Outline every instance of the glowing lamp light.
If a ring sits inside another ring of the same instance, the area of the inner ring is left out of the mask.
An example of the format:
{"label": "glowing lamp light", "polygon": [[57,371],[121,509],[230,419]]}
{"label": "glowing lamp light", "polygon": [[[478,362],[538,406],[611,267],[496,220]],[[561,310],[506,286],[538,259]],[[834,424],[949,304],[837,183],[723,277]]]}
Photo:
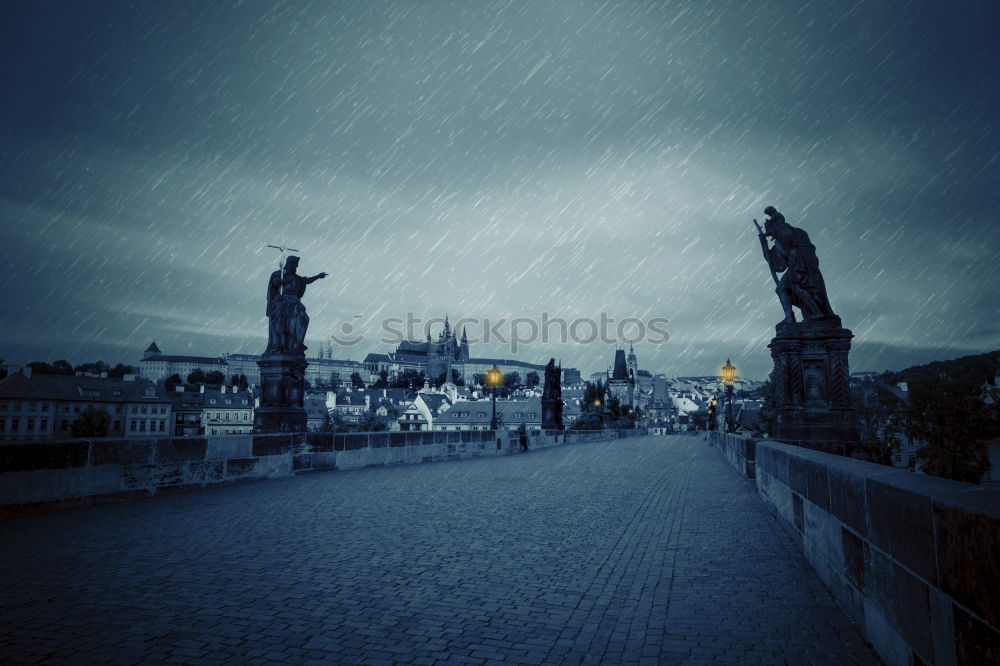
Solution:
{"label": "glowing lamp light", "polygon": [[736,368],[732,365],[730,360],[728,358],[726,364],[722,369],[723,375],[723,380],[725,384],[732,385],[734,382],[736,374]]}
{"label": "glowing lamp light", "polygon": [[598,399],[599,400],[595,400],[593,404],[595,405],[593,406],[599,406],[601,405],[601,401]]}
{"label": "glowing lamp light", "polygon": [[497,387],[501,385],[503,381],[503,374],[495,364],[494,364],[492,368],[486,372],[486,380],[487,384],[493,387]]}

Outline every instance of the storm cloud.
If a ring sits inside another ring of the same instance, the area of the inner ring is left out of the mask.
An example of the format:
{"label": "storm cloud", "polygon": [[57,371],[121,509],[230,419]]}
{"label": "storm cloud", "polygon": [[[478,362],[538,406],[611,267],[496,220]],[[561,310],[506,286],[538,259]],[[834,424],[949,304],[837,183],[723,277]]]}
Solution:
{"label": "storm cloud", "polygon": [[[3,261],[0,357],[12,361],[61,358],[134,362],[153,338],[166,353],[262,352],[265,341],[264,286],[279,256],[265,245],[283,243],[301,250],[303,273],[330,272],[306,293],[312,347],[359,314],[364,342],[336,353],[354,359],[388,347],[379,342],[381,319],[405,315],[467,317],[663,317],[670,320],[668,344],[636,343],[641,367],[674,375],[711,373],[729,356],[747,376],[763,378],[771,365],[766,346],[782,313],[751,222],[771,203],[812,236],[835,310],[856,335],[852,370],[878,370],[1000,347],[1000,243],[998,170],[1000,101],[996,3],[668,2],[503,2],[331,2],[7,3],[1,11],[0,206]],[[612,346],[548,343],[521,348],[518,356],[538,363],[554,355],[588,373],[611,363]],[[500,344],[474,346],[473,355],[508,354]]]}

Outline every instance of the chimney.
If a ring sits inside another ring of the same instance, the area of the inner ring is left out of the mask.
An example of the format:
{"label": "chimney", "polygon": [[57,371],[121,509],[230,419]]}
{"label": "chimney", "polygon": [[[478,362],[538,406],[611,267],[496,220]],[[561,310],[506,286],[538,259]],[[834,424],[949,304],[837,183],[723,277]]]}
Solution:
{"label": "chimney", "polygon": [[366,393],[364,396],[365,404],[366,408],[370,408],[371,399],[370,395]]}
{"label": "chimney", "polygon": [[205,390],[205,385],[203,384],[202,383],[199,387],[199,392],[203,394]]}
{"label": "chimney", "polygon": [[108,377],[108,372],[106,371],[102,371],[100,374],[100,378],[105,379],[109,378]]}
{"label": "chimney", "polygon": [[22,374],[27,378],[31,378],[33,369],[29,366],[24,366],[22,369]]}
{"label": "chimney", "polygon": [[182,393],[186,390],[183,384],[179,384],[175,386],[175,391],[178,393]]}
{"label": "chimney", "polygon": [[897,385],[899,389],[903,392],[908,392],[908,383],[904,381],[905,382],[899,382]]}

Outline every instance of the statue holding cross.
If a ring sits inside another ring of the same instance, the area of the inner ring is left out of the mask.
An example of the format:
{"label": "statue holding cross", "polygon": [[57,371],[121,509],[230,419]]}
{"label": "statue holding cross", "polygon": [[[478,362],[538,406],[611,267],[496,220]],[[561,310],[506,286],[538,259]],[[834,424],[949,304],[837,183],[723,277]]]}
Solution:
{"label": "statue holding cross", "polygon": [[[269,330],[268,343],[265,354],[301,354],[306,350],[305,339],[309,318],[301,301],[307,285],[319,279],[324,279],[327,275],[324,271],[312,277],[304,277],[297,274],[299,256],[288,256],[281,267],[272,273],[268,284],[266,313],[269,320]],[[281,250],[283,256],[285,250],[290,248],[271,246]]]}

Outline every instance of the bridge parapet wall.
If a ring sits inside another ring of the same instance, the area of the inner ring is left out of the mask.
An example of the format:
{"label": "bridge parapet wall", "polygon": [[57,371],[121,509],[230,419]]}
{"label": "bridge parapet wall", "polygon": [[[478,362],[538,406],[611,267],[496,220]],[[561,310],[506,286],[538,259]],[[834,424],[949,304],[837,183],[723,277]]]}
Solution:
{"label": "bridge parapet wall", "polygon": [[[1000,490],[920,474],[768,440],[758,440],[753,444],[755,481],[760,496],[774,508],[836,599],[888,664],[1000,664]],[[729,440],[740,436],[712,433],[709,438],[741,472],[739,444]]]}
{"label": "bridge parapet wall", "polygon": [[741,473],[749,479],[755,479],[756,461],[756,449],[757,439],[741,435],[716,431],[710,431],[706,434],[709,439],[710,444],[717,447],[726,459]]}
{"label": "bridge parapet wall", "polygon": [[[371,466],[439,461],[510,454],[521,450],[516,430],[480,431],[258,434],[148,439],[104,439],[0,443],[0,516],[106,502],[216,484],[284,477],[313,471],[342,470]],[[529,449],[544,448],[568,443],[616,439],[623,436],[644,434],[645,430],[605,431],[535,431],[529,434]]]}

